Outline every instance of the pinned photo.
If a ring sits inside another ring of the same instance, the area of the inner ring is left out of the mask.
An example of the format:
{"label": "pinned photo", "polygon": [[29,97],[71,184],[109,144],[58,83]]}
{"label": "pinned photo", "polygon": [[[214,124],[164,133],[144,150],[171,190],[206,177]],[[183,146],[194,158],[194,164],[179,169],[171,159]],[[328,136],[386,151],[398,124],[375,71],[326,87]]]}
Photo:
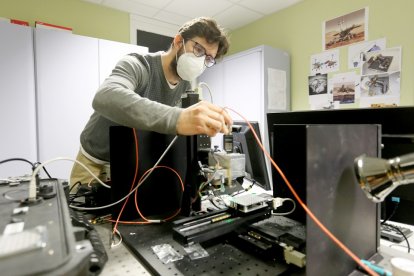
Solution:
{"label": "pinned photo", "polygon": [[389,73],[397,71],[401,71],[401,47],[393,47],[395,48],[390,48],[379,51],[375,51],[362,54],[363,56],[362,75],[366,75],[384,73]]}
{"label": "pinned photo", "polygon": [[323,49],[326,50],[335,48],[367,40],[368,12],[368,8],[364,8],[338,17],[324,22],[323,27],[323,40]]}
{"label": "pinned photo", "polygon": [[309,76],[308,80],[309,94],[310,96],[314,95],[327,94],[327,74],[320,74],[322,75],[310,76]]}

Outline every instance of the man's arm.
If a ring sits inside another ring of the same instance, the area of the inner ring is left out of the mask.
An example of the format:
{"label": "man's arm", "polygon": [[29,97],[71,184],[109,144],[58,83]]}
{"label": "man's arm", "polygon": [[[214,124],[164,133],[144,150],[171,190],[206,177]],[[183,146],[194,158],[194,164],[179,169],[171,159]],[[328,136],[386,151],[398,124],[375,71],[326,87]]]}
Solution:
{"label": "man's arm", "polygon": [[177,107],[173,107],[150,100],[137,94],[134,90],[140,85],[144,85],[149,79],[149,75],[146,67],[132,56],[127,56],[119,62],[111,74],[103,83],[98,90],[93,101],[93,108],[103,116],[119,124],[130,127],[140,129],[154,131],[166,134],[175,134],[177,121],[182,109]]}

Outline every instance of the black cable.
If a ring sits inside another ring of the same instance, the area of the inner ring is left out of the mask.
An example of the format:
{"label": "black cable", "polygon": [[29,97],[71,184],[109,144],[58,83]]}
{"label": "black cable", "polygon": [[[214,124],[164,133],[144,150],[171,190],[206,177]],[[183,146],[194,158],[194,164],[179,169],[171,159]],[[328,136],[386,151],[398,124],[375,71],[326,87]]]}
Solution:
{"label": "black cable", "polygon": [[[76,193],[70,196],[69,204],[70,204],[77,198],[90,195],[93,193],[88,189],[83,189],[82,185],[76,192]],[[72,188],[78,183],[80,183],[78,180],[72,187]]]}
{"label": "black cable", "polygon": [[[7,159],[0,161],[0,165],[1,164],[13,161],[22,161],[30,164],[32,168],[32,171],[34,171],[36,167],[40,164],[42,163],[38,162],[33,163],[26,159],[22,158],[10,158],[8,159]],[[44,166],[43,169],[49,178],[52,178]]]}
{"label": "black cable", "polygon": [[209,198],[209,200],[213,206],[214,206],[219,210],[223,209],[221,208],[217,205],[216,204],[213,199],[214,198]]}
{"label": "black cable", "polygon": [[240,194],[244,192],[246,192],[251,189],[254,185],[258,185],[256,184],[256,180],[252,179],[249,178],[245,176],[244,178],[251,182],[251,183],[247,188],[237,191],[232,194],[231,195],[231,196],[235,196]]}
{"label": "black cable", "polygon": [[396,212],[397,209],[399,205],[399,202],[396,202],[394,206],[393,210],[390,215],[381,222],[381,225],[385,225],[387,221],[391,219]]}
{"label": "black cable", "polygon": [[0,161],[0,164],[7,163],[5,162],[18,161],[23,161],[29,163],[33,168],[34,166],[34,164],[28,160],[23,158],[11,158],[7,159]]}
{"label": "black cable", "polygon": [[[226,206],[225,202],[222,198],[220,194],[221,193],[217,193],[216,194],[217,190],[211,190],[211,193],[212,191],[214,197],[212,198],[218,198],[224,206]],[[212,204],[220,209],[223,209],[221,208],[220,208],[216,205],[214,203]],[[210,198],[209,200],[211,201],[212,199]]]}
{"label": "black cable", "polygon": [[239,195],[247,191],[248,190],[243,189],[238,191],[237,191],[230,195],[230,196],[234,197],[233,196]]}
{"label": "black cable", "polygon": [[[79,190],[82,188],[78,188],[80,189],[76,190],[76,193],[71,195],[69,190],[69,203],[70,205],[73,201],[74,200],[79,197],[81,197],[84,195],[79,195]],[[71,189],[76,186],[77,185],[73,185]]]}
{"label": "black cable", "polygon": [[73,187],[70,187],[69,191],[69,195],[70,193],[77,185],[81,185],[81,183],[82,182],[78,181],[76,182],[71,186]]}
{"label": "black cable", "polygon": [[85,203],[82,201],[76,201],[72,200],[70,204],[74,206],[81,207],[85,206]]}
{"label": "black cable", "polygon": [[[47,176],[51,179],[52,178],[50,174],[48,172],[44,166],[43,169]],[[35,169],[38,165],[42,165],[41,164],[40,162],[35,162],[37,163],[34,163]]]}
{"label": "black cable", "polygon": [[410,253],[410,244],[405,234],[397,227],[391,224],[381,223],[381,224],[385,226],[390,227],[397,231],[402,235],[406,242],[407,243],[408,253]]}

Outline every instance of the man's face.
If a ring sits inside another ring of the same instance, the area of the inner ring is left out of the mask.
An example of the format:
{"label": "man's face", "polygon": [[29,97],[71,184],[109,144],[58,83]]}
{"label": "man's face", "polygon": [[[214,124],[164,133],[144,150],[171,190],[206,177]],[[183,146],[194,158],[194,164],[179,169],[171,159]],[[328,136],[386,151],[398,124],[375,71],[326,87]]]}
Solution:
{"label": "man's face", "polygon": [[[177,53],[177,59],[173,59],[170,65],[170,67],[176,75],[177,73],[177,61],[180,56],[185,52],[189,53],[193,53],[197,56],[205,56],[205,63],[207,67],[211,67],[215,63],[214,59],[218,51],[218,43],[208,44],[205,38],[197,37],[192,38],[192,39],[184,41],[184,45],[182,40],[180,44],[180,47]],[[184,49],[185,46],[185,51]]]}

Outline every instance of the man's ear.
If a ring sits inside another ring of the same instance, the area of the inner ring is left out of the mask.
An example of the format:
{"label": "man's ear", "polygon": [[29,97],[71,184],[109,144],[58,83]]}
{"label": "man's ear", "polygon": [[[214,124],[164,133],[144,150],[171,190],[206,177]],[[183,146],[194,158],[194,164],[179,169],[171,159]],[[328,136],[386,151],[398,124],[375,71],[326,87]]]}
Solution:
{"label": "man's ear", "polygon": [[182,46],[183,38],[180,34],[177,34],[174,38],[173,43],[175,48],[176,46],[179,50]]}

